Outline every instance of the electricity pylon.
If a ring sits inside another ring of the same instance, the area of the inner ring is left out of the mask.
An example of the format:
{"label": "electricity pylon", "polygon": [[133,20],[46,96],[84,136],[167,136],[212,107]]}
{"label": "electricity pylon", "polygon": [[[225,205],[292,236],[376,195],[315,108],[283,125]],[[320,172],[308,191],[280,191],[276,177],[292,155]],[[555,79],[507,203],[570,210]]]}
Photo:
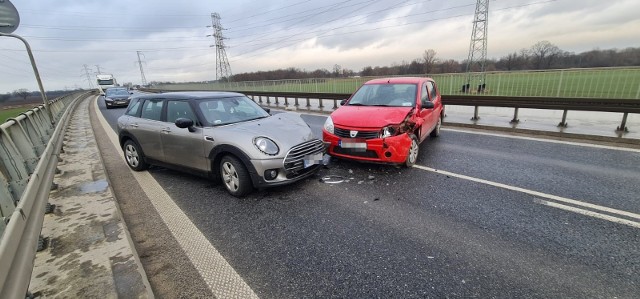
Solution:
{"label": "electricity pylon", "polygon": [[227,78],[226,79],[228,82],[231,78],[232,74],[229,62],[226,54],[224,42],[224,38],[222,32],[223,29],[221,25],[220,19],[220,15],[217,13],[211,13],[212,20],[212,24],[213,34],[210,36],[213,36],[215,40],[215,45],[211,45],[216,47],[216,80]]}
{"label": "electricity pylon", "polygon": [[[139,66],[140,71],[141,75],[141,81],[143,86],[146,86],[147,84],[146,78],[143,69],[142,62],[140,57],[141,53],[141,51],[137,51],[136,50],[138,59],[137,63]],[[142,54],[143,56],[145,55],[143,54]]]}
{"label": "electricity pylon", "polygon": [[473,28],[471,37],[466,69],[467,77],[466,83],[461,90],[468,93],[470,88],[477,88],[477,92],[484,92],[486,85],[486,79],[485,68],[487,52],[487,43],[489,0],[477,0],[473,24]]}

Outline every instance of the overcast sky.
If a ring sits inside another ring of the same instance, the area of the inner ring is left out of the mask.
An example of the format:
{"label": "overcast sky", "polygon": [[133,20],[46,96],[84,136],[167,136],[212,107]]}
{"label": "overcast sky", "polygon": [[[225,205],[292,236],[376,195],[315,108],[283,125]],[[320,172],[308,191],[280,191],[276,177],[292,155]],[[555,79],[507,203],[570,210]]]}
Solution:
{"label": "overcast sky", "polygon": [[[211,27],[211,12],[221,16],[227,56],[233,73],[261,71],[292,67],[309,70],[324,68],[331,70],[335,64],[359,72],[364,66],[388,66],[420,58],[426,49],[435,49],[438,59],[467,59],[476,0],[243,0],[221,1],[183,0],[112,0],[108,1],[84,0],[11,0],[20,13],[20,26],[14,33],[29,40],[46,90],[89,87],[84,64],[93,82],[97,71],[113,74],[120,83],[141,84],[137,52],[139,51],[147,81],[203,81],[215,79],[215,50]],[[636,0],[491,0],[488,27],[488,58],[498,58],[545,40],[557,45],[560,49],[577,53],[594,49],[640,47],[640,1]],[[0,37],[0,94],[23,88],[33,91],[38,89],[24,46],[16,39]]]}

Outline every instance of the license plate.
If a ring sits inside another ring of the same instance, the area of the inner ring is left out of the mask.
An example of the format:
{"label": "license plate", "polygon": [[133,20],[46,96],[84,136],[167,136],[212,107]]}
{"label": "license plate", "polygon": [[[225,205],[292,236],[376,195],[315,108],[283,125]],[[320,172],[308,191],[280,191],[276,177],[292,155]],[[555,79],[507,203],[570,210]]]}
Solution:
{"label": "license plate", "polygon": [[305,156],[303,160],[304,168],[308,168],[309,167],[317,164],[321,164],[323,160],[323,156],[322,153],[317,153],[319,154],[314,154]]}
{"label": "license plate", "polygon": [[366,151],[367,147],[367,143],[361,141],[357,139],[343,139],[338,141],[338,146],[344,148],[352,149],[358,151]]}

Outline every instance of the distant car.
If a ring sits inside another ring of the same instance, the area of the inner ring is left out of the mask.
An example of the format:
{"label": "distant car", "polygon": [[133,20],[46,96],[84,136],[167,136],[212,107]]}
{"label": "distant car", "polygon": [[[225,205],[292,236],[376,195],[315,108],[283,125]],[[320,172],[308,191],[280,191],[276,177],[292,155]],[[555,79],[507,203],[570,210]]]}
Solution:
{"label": "distant car", "polygon": [[112,88],[108,88],[105,93],[104,98],[105,104],[107,109],[115,107],[125,107],[129,105],[131,93],[126,88],[114,87]]}
{"label": "distant car", "polygon": [[375,79],[367,82],[326,119],[323,130],[323,140],[328,146],[328,152],[331,156],[369,162],[401,164],[408,166],[414,165],[418,156],[419,144],[429,136],[435,137],[439,135],[444,112],[444,108],[439,91],[434,80],[427,78],[406,77],[400,78]]}
{"label": "distant car", "polygon": [[249,194],[254,188],[270,187],[292,183],[310,176],[319,170],[325,149],[322,141],[314,137],[310,128],[297,113],[282,113],[272,115],[243,94],[228,92],[180,92],[176,93],[150,94],[133,98],[125,114],[118,119],[118,130],[120,144],[124,151],[124,157],[130,168],[136,171],[146,170],[151,163],[220,180],[231,195],[239,197]]}

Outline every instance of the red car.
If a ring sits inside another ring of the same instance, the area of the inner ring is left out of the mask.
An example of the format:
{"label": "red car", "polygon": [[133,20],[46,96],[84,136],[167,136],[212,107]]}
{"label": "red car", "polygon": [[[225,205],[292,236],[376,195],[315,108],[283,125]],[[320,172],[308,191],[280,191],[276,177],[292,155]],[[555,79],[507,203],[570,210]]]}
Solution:
{"label": "red car", "polygon": [[332,113],[326,120],[323,130],[323,140],[328,146],[328,152],[331,156],[369,162],[403,164],[409,167],[416,163],[419,149],[419,144],[429,136],[435,137],[439,135],[444,112],[444,108],[439,91],[434,80],[430,78],[425,78],[405,77],[407,78],[389,78],[372,80],[367,82],[356,91],[348,100],[343,101],[342,106]]}

